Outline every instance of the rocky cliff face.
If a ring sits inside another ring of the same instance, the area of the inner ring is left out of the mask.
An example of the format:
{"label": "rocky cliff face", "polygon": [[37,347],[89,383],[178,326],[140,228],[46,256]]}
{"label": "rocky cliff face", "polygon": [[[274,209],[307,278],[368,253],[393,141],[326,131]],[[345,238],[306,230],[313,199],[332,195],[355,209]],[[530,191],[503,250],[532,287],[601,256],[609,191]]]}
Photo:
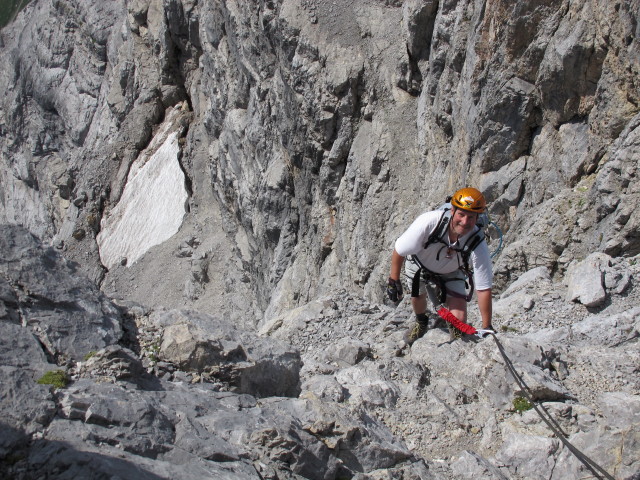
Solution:
{"label": "rocky cliff face", "polygon": [[[540,266],[550,276],[544,288],[563,291],[558,300],[578,301],[597,311],[579,311],[580,318],[621,306],[611,301],[611,292],[630,302],[635,292],[631,272],[640,249],[637,176],[640,141],[638,1],[552,0],[525,2],[482,0],[239,1],[141,0],[103,2],[45,0],[32,2],[1,34],[0,111],[0,223],[21,225],[75,265],[76,273],[121,305],[140,304],[144,312],[183,308],[216,315],[249,330],[258,328],[296,344],[298,337],[282,324],[296,308],[314,310],[315,301],[347,294],[364,302],[363,310],[381,307],[393,241],[419,213],[442,202],[455,188],[474,184],[487,194],[492,218],[504,231],[504,248],[494,260],[497,292],[506,291],[522,275]],[[50,362],[76,361],[91,348],[60,349],[60,337],[40,337]],[[92,307],[92,321],[113,324],[113,335],[89,341],[113,345],[122,334],[111,307]],[[526,318],[536,299],[530,294],[502,312],[498,325]],[[581,293],[573,280],[587,259],[600,265],[593,288]],[[6,293],[7,319],[17,317],[27,296]],[[19,292],[24,283],[10,275],[7,284]],[[381,467],[354,454],[370,470]],[[405,461],[411,455],[400,453],[389,463]],[[623,390],[637,399],[637,384]],[[310,319],[293,322],[303,332]],[[386,317],[372,314],[382,330]],[[423,456],[427,448],[422,440],[415,440]],[[171,355],[168,362],[189,370]],[[635,346],[633,325],[626,333]],[[497,438],[487,433],[485,446]]]}
{"label": "rocky cliff face", "polygon": [[[179,249],[179,241],[199,245],[170,272],[172,285],[187,285],[172,303],[187,301],[213,306],[222,290],[243,297],[243,314],[269,317],[337,287],[351,288],[379,301],[391,242],[417,213],[438,203],[455,188],[472,183],[488,193],[493,217],[507,234],[505,251],[497,260],[496,271],[501,288],[529,267],[543,265],[561,274],[571,261],[597,249],[616,256],[638,254],[634,153],[638,110],[637,3],[548,1],[538,5],[507,2],[240,2],[168,2],[140,1],[94,5],[63,1],[35,3],[3,32],[3,138],[3,221],[21,224],[78,260],[98,282],[122,284],[116,264],[132,264],[148,251],[135,277],[143,298],[167,301],[142,287],[144,272]],[[123,194],[128,184],[152,205],[161,200],[132,183],[133,169],[160,148],[163,127],[177,131],[172,162],[185,176],[174,174],[184,193],[168,193],[174,228],[153,217],[151,223],[125,228],[100,248],[95,238],[131,200]],[[154,243],[144,242],[131,259],[125,245],[150,231],[166,248],[149,252]],[[193,278],[201,268],[213,271],[205,283]],[[100,254],[116,244],[111,260],[100,260]],[[181,231],[170,247],[163,240],[177,231]],[[179,120],[168,112],[182,109]]]}
{"label": "rocky cliff face", "polygon": [[[143,240],[133,258],[123,244],[136,243],[148,231],[160,243],[181,228],[181,240],[197,244],[190,262],[222,273],[207,276],[209,283],[196,281],[186,259],[172,273],[171,284],[187,284],[186,298],[210,305],[223,290],[251,298],[243,314],[271,316],[341,285],[380,300],[380,280],[387,268],[387,253],[394,238],[414,216],[465,183],[476,185],[488,193],[493,217],[507,234],[506,247],[495,268],[501,288],[527,268],[543,265],[562,275],[571,261],[597,249],[616,256],[638,254],[634,153],[638,113],[636,3],[550,1],[534,6],[508,2],[262,2],[135,2],[97,6],[63,2],[38,2],[3,32],[3,87],[3,221],[22,224],[82,262],[96,281],[119,283],[117,263],[133,264],[154,245]],[[168,204],[154,208],[154,193],[132,183],[133,169],[160,148],[163,129],[177,131],[172,156],[183,195],[168,193]],[[126,186],[148,200],[147,211],[174,209],[170,227],[160,219],[125,228],[99,247],[95,237],[131,202]],[[170,252],[151,252],[147,264],[157,263]],[[110,261],[99,255],[111,249]]]}

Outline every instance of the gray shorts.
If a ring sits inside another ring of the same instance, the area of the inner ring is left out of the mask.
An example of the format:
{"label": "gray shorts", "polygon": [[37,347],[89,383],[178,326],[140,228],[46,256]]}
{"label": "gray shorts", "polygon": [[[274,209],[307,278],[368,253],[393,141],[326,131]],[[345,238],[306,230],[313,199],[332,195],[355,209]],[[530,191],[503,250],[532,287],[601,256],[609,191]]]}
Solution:
{"label": "gray shorts", "polygon": [[[459,269],[455,271],[447,274],[441,274],[440,276],[446,283],[446,289],[454,292],[460,295],[466,295],[469,293],[467,288],[466,275],[462,270]],[[406,285],[408,287],[407,291],[411,292],[413,280],[416,273],[421,266],[409,256],[405,262],[404,269]],[[420,296],[427,293],[427,286],[422,275],[420,275],[419,284],[419,291],[418,293]]]}

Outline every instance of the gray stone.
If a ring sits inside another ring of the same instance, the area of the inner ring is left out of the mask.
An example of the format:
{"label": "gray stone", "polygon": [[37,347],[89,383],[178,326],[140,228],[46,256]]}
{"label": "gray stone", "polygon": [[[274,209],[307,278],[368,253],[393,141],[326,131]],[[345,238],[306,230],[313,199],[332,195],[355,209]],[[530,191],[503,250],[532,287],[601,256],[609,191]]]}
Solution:
{"label": "gray stone", "polygon": [[496,467],[480,456],[470,451],[463,451],[459,457],[453,459],[451,466],[452,471],[456,478],[464,478],[475,479],[479,478],[488,479],[506,480],[508,477],[504,474]]}
{"label": "gray stone", "polygon": [[113,345],[96,352],[91,352],[87,361],[82,363],[80,376],[104,376],[116,379],[133,379],[141,376],[144,370],[140,359],[131,351],[127,349],[116,345]]}
{"label": "gray stone", "polygon": [[372,371],[372,366],[361,368],[356,366],[348,368],[342,370],[336,375],[336,379],[347,392],[346,396],[350,402],[355,402],[370,408],[373,407],[391,407],[396,404],[399,397],[399,389],[393,382],[387,381],[384,377],[375,374],[375,370]]}
{"label": "gray stone", "polygon": [[514,294],[514,293],[524,289],[531,289],[538,288],[541,286],[545,286],[550,285],[551,281],[548,270],[544,267],[537,267],[524,273],[508,287],[501,295],[501,299]]}
{"label": "gray stone", "polygon": [[4,431],[8,432],[0,444],[5,454],[24,446],[35,432],[39,432],[49,423],[56,413],[56,407],[50,386],[36,383],[40,375],[26,369],[2,365],[0,369],[3,380],[3,390],[0,399],[0,405],[4,413],[1,424]]}
{"label": "gray stone", "polygon": [[175,364],[185,371],[205,372],[234,387],[240,392],[262,397],[275,395],[290,396],[297,396],[300,391],[300,354],[293,348],[273,339],[259,337],[253,333],[238,329],[219,318],[192,311],[168,311],[157,317],[157,324],[164,328],[159,354],[161,358]]}
{"label": "gray stone", "polygon": [[18,304],[18,300],[16,292],[8,282],[4,278],[0,278],[0,320],[17,324],[21,323],[20,312],[16,307]]}
{"label": "gray stone", "polygon": [[607,254],[594,253],[581,262],[570,268],[567,274],[568,291],[567,292],[567,301],[578,301],[588,307],[595,307],[600,305],[606,300],[607,296],[604,286],[604,271],[610,264],[610,258]]}
{"label": "gray stone", "polygon": [[[48,427],[47,438],[60,441],[77,438],[92,438],[95,442],[116,445],[125,450],[143,457],[157,457],[160,453],[168,451],[174,440],[174,426],[171,417],[161,409],[154,400],[142,393],[127,391],[118,386],[103,384],[105,388],[98,388],[91,391],[81,391],[82,384],[71,388],[69,392],[65,392],[62,399],[63,411],[63,418],[54,420]],[[64,420],[77,420],[71,422]]]}
{"label": "gray stone", "polygon": [[632,395],[621,392],[602,393],[600,400],[601,410],[609,425],[613,428],[618,428],[623,430],[627,430],[640,421],[639,417],[640,413],[640,398],[636,395]]}
{"label": "gray stone", "polygon": [[343,338],[338,341],[334,348],[327,352],[327,359],[335,361],[345,365],[354,365],[371,355],[371,347],[365,343],[355,339]]}
{"label": "gray stone", "polygon": [[43,370],[48,364],[47,359],[44,351],[38,340],[28,328],[0,320],[0,365],[11,366],[26,369]]}
{"label": "gray stone", "polygon": [[550,438],[513,434],[508,436],[495,457],[496,461],[503,465],[507,466],[510,476],[517,474],[526,478],[535,479],[540,479],[549,478],[554,471],[555,463],[554,455],[559,451],[561,444],[559,440]]}
{"label": "gray stone", "polygon": [[40,476],[54,475],[58,478],[68,480],[84,476],[99,478],[117,475],[120,478],[128,480],[141,479],[157,480],[165,478],[209,478],[253,480],[260,478],[253,467],[246,462],[215,462],[194,458],[185,463],[142,457],[107,444],[94,444],[79,441],[74,438],[63,441],[43,441],[35,442],[29,461],[34,474]]}
{"label": "gray stone", "polygon": [[607,316],[597,315],[577,323],[571,327],[571,335],[577,339],[584,341],[588,339],[588,342],[598,345],[608,345],[610,346],[622,344],[626,341],[630,341],[636,338],[640,335],[640,322],[637,317],[640,312],[640,307],[635,307],[617,314]]}
{"label": "gray stone", "polygon": [[43,247],[40,242],[26,230],[16,226],[0,225],[0,250],[6,263],[0,264],[0,271],[10,284],[17,297],[17,305],[5,305],[15,312],[45,347],[49,355],[80,359],[88,353],[116,343],[122,335],[119,312],[115,305],[106,297],[85,277],[79,274],[76,265],[67,261],[55,249]]}
{"label": "gray stone", "polygon": [[[637,463],[634,459],[619,461],[607,453],[607,445],[624,443],[628,448],[637,448],[639,440],[638,435],[630,429],[619,430],[615,429],[609,432],[604,432],[600,429],[594,429],[586,433],[581,432],[571,436],[569,440],[572,444],[608,473],[617,475],[621,478],[632,478],[638,471]],[[555,471],[561,476],[572,475],[577,470],[585,468],[575,455],[571,454],[567,449],[563,449],[557,457]]]}
{"label": "gray stone", "polygon": [[[528,364],[518,364],[516,369],[535,400],[542,401],[550,401],[567,399],[571,399],[571,394],[560,382],[553,378],[546,372],[538,367]],[[515,396],[525,396],[520,387],[514,387]]]}
{"label": "gray stone", "polygon": [[329,400],[336,402],[341,402],[345,400],[345,389],[336,379],[333,375],[315,375],[303,382],[301,388],[302,390],[301,397],[311,394],[317,397],[317,398]]}

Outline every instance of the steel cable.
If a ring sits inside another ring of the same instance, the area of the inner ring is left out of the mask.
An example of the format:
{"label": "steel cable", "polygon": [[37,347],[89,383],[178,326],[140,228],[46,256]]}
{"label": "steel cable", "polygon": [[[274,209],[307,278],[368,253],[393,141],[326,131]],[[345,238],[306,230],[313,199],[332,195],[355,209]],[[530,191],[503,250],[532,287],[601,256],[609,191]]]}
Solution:
{"label": "steel cable", "polygon": [[483,335],[490,334],[493,338],[505,362],[506,366],[535,410],[542,419],[569,450],[599,479],[616,480],[609,473],[569,442],[566,434],[555,420],[541,404],[537,404],[531,391],[521,376],[516,370],[513,364],[507,355],[503,346],[494,332],[487,330],[481,330],[479,331],[472,326],[463,322],[456,317],[444,306],[440,305],[437,309],[438,315],[446,321],[465,333],[470,334],[478,334],[482,337]]}
{"label": "steel cable", "polygon": [[616,480],[594,461],[584,454],[572,444],[568,440],[566,435],[558,424],[542,405],[537,404],[529,388],[516,370],[513,364],[506,354],[503,346],[497,338],[496,334],[491,334],[503,358],[508,369],[535,410],[542,419],[570,451],[599,479],[604,478],[611,480]]}

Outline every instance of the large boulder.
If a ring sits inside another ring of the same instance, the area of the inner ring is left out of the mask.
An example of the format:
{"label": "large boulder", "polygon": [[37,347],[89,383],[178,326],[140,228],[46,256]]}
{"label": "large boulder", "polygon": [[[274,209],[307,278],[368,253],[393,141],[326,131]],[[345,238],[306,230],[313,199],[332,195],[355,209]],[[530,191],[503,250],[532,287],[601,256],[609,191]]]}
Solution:
{"label": "large boulder", "polygon": [[[130,463],[162,478],[197,478],[201,475],[218,478],[262,478],[288,472],[310,479],[328,479],[381,470],[409,469],[422,474],[421,478],[431,478],[423,462],[419,460],[381,424],[364,413],[350,413],[333,404],[325,404],[317,400],[274,397],[258,400],[250,395],[216,391],[213,384],[193,385],[160,381],[153,390],[132,390],[128,384],[97,383],[84,378],[58,394],[60,410],[47,429],[45,438],[31,446],[29,462],[32,471],[43,474],[55,471],[99,474],[112,469],[121,473],[121,478],[142,478],[138,469],[123,473],[123,466]],[[84,465],[85,458],[100,454],[91,465]]]}
{"label": "large boulder", "polygon": [[610,257],[602,253],[593,253],[583,261],[571,266],[568,271],[566,276],[568,285],[567,301],[577,301],[588,307],[596,307],[602,305],[607,298],[604,282],[604,269],[610,266]]}
{"label": "large boulder", "polygon": [[252,332],[238,328],[221,318],[194,311],[174,310],[156,314],[151,320],[164,329],[159,347],[159,355],[162,360],[173,363],[181,369],[188,372],[205,373],[232,386],[236,391],[260,397],[273,396],[297,396],[300,391],[300,371],[302,364],[299,352],[294,348],[270,337],[261,337]]}

